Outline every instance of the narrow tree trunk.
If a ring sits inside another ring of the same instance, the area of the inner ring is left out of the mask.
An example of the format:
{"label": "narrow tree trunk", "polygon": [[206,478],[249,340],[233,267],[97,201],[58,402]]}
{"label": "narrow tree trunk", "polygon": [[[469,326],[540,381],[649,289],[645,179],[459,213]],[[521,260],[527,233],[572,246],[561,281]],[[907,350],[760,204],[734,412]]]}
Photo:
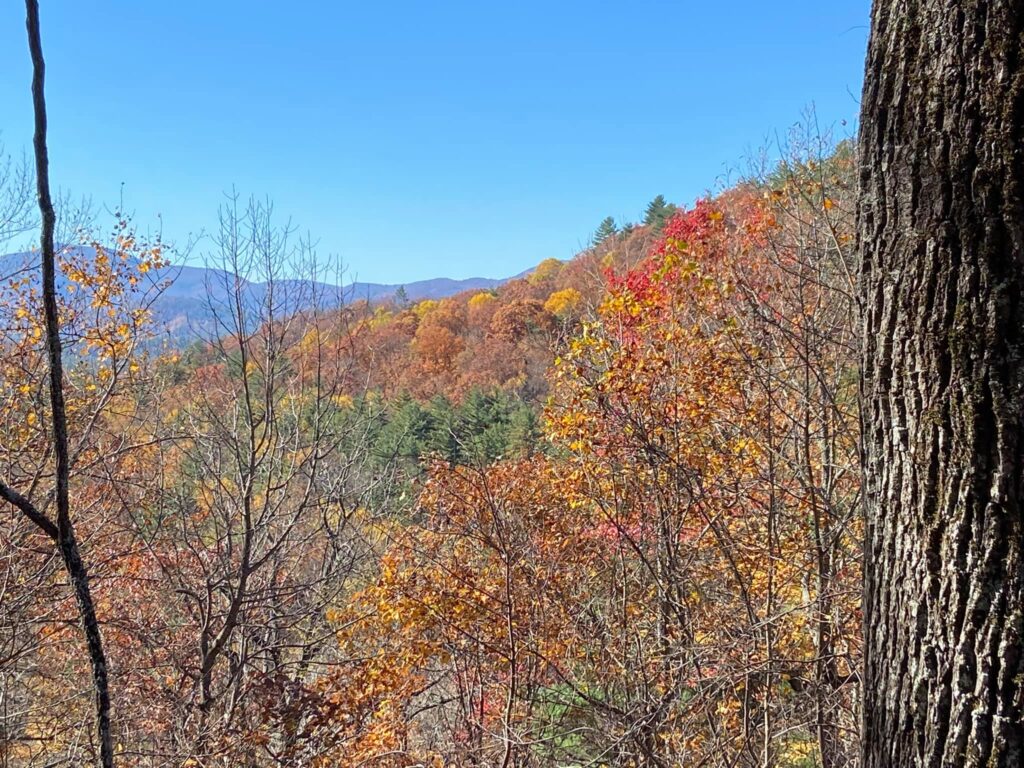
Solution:
{"label": "narrow tree trunk", "polygon": [[860,287],[865,332],[862,387],[866,496],[864,768],[972,766],[1007,768],[1024,764],[1024,662],[1021,645],[1024,620],[1024,203],[1024,0],[875,0],[861,118],[862,179],[859,230],[863,258]]}
{"label": "narrow tree trunk", "polygon": [[39,205],[42,221],[41,238],[42,291],[49,369],[49,382],[55,463],[55,492],[57,544],[76,597],[91,662],[95,697],[97,731],[102,768],[112,768],[114,763],[110,723],[110,702],[106,664],[99,625],[90,591],[88,575],[80,555],[70,513],[68,488],[70,473],[65,404],[63,390],[62,354],[55,282],[54,210],[49,189],[46,110],[44,92],[45,66],[41,47],[38,0],[26,0],[28,38],[33,67],[32,89],[35,124],[34,147]]}

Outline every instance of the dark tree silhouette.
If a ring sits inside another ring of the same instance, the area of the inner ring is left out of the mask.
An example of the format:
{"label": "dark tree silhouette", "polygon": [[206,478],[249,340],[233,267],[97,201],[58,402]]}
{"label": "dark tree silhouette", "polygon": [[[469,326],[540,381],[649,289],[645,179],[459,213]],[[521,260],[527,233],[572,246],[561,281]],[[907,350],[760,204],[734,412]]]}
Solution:
{"label": "dark tree silhouette", "polygon": [[102,768],[112,768],[114,761],[110,717],[110,700],[107,669],[100,629],[90,588],[88,574],[80,553],[70,513],[69,486],[70,464],[63,385],[62,349],[55,276],[56,265],[54,241],[55,213],[49,187],[46,108],[44,93],[45,67],[41,44],[38,1],[26,0],[28,38],[33,68],[32,91],[35,123],[34,148],[38,203],[41,215],[41,258],[43,310],[49,371],[50,417],[53,438],[55,522],[28,497],[0,481],[0,497],[16,507],[56,544],[75,594],[91,663],[95,698],[97,735],[99,744],[99,763]]}

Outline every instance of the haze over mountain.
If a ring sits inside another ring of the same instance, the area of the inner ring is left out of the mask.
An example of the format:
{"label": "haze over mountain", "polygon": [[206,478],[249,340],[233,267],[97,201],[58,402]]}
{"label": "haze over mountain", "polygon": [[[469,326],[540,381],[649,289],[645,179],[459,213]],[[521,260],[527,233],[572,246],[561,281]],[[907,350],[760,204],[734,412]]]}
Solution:
{"label": "haze over mountain", "polygon": [[[215,315],[234,292],[234,276],[223,269],[185,265],[169,265],[149,272],[146,277],[152,290],[150,306],[160,331],[174,341],[187,342],[216,332]],[[326,280],[276,279],[274,283],[278,308],[286,313],[304,310],[315,302],[324,307],[334,307],[343,303],[363,300],[374,302],[392,298],[401,290],[409,301],[442,298],[470,290],[488,290],[507,282],[508,278],[497,279],[478,277],[459,279],[439,277],[402,284],[389,284],[355,281],[339,285]],[[0,278],[4,279],[30,271],[31,279],[38,280],[38,252],[20,252],[0,256]],[[248,302],[255,306],[267,299],[269,283],[259,280],[243,280],[243,292]],[[95,248],[78,245],[77,251],[86,258],[95,258]],[[66,292],[67,280],[58,274],[58,289]]]}

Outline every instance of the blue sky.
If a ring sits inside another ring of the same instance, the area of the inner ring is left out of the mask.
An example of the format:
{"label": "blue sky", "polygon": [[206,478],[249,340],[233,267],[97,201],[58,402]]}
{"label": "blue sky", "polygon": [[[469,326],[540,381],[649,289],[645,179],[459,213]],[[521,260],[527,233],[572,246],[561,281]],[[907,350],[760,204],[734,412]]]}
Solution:
{"label": "blue sky", "polygon": [[[212,225],[226,189],[272,197],[277,209],[318,239],[320,252],[338,254],[361,281],[404,282],[431,277],[508,276],[549,257],[569,258],[606,215],[633,221],[656,193],[687,204],[744,164],[744,157],[795,122],[812,102],[822,123],[848,133],[857,115],[869,11],[869,0],[762,2],[599,2],[348,2],[124,1],[41,0],[54,185],[114,206],[122,195],[141,226],[161,224],[166,239],[179,241]],[[30,74],[21,2],[0,3],[0,140],[15,154],[31,147]]]}

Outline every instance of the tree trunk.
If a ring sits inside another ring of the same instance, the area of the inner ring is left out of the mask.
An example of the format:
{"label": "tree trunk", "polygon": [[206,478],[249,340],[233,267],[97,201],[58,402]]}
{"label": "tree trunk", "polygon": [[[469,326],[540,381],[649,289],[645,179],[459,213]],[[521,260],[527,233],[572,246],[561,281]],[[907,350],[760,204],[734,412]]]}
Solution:
{"label": "tree trunk", "polygon": [[1024,671],[1021,643],[1024,620],[1024,438],[1024,62],[1024,0],[877,0],[874,6],[861,117],[861,204],[858,224],[863,258],[860,289],[864,324],[862,396],[866,504],[864,768],[964,766],[1008,767],[1024,765]]}
{"label": "tree trunk", "polygon": [[[44,91],[45,67],[41,44],[38,0],[26,0],[28,38],[33,67],[32,90],[35,122],[34,147],[39,208],[41,215],[41,254],[42,294],[49,368],[49,382],[55,465],[56,541],[76,597],[91,664],[95,699],[97,737],[99,744],[99,765],[103,768],[112,768],[114,764],[107,665],[87,571],[81,558],[70,514],[69,491],[70,469],[63,382],[59,311],[56,292],[54,235],[55,215],[49,187],[48,156],[46,139],[47,123]],[[25,511],[47,533],[54,528],[41,524],[49,521],[36,510]],[[8,498],[11,493],[5,492],[2,497]]]}

